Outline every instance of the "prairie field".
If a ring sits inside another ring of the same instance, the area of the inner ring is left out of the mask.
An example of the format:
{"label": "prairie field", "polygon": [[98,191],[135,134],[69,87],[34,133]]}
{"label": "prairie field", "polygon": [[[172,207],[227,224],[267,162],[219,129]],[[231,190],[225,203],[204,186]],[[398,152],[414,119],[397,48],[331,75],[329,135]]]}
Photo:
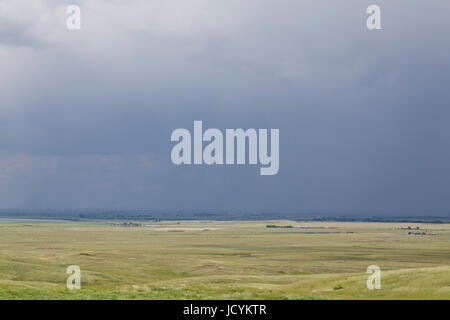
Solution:
{"label": "prairie field", "polygon": [[[139,222],[139,226],[118,226],[103,220],[81,222],[24,220],[0,220],[0,299],[450,299],[450,224],[271,221],[183,221]],[[81,270],[81,290],[66,289],[66,267],[77,264]],[[381,267],[381,290],[369,290],[366,285],[368,275],[366,270],[371,264]],[[308,228],[267,228],[267,225],[286,226],[308,225]]]}

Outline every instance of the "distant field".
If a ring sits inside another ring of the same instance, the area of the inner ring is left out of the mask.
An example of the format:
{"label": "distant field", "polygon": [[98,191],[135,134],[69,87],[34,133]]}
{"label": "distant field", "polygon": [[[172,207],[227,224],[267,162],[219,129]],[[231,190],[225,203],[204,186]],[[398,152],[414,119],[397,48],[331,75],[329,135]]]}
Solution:
{"label": "distant field", "polygon": [[[450,224],[262,221],[184,221],[140,222],[140,227],[113,226],[106,221],[81,222],[10,220],[0,220],[0,299],[450,299]],[[66,268],[70,265],[79,265],[82,273],[82,290],[69,291],[66,287]],[[374,263],[382,269],[381,290],[368,290],[366,268]],[[265,228],[270,224],[281,226],[307,225],[314,228]],[[425,232],[427,235],[408,235],[409,232]],[[411,225],[412,230],[399,229]]]}

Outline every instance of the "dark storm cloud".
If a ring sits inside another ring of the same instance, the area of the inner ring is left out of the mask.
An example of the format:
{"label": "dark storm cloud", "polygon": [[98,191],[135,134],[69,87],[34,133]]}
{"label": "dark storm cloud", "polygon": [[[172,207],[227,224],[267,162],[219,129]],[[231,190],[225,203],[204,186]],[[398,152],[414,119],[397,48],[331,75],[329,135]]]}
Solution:
{"label": "dark storm cloud", "polygon": [[[412,214],[449,215],[450,201],[446,195],[450,189],[449,69],[450,43],[444,39],[450,30],[450,22],[445,15],[450,8],[447,1],[398,3],[379,1],[382,11],[382,31],[369,31],[365,26],[365,10],[371,1],[325,1],[319,6],[315,1],[237,1],[217,2],[199,0],[195,1],[77,1],[82,9],[82,31],[70,32],[65,29],[65,7],[54,1],[2,1],[0,13],[0,97],[1,201],[4,207],[84,207],[147,208],[157,210],[197,210],[257,212],[316,212],[346,214]],[[176,167],[170,163],[170,133],[180,127],[191,129],[194,120],[203,120],[205,127],[226,128],[280,128],[280,173],[271,177],[260,177],[256,167]]]}

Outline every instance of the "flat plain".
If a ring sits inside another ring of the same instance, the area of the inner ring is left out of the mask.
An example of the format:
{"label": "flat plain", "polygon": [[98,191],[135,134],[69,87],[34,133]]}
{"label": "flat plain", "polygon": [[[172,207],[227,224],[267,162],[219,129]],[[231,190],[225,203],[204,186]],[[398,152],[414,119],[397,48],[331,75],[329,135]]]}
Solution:
{"label": "flat plain", "polygon": [[[15,220],[0,220],[0,299],[450,299],[450,224],[269,221],[183,221],[139,222],[140,226],[114,226],[112,221],[101,220],[78,222]],[[66,267],[77,264],[81,270],[81,290],[66,289]],[[377,265],[382,269],[381,290],[368,290],[366,284],[368,276],[366,270],[369,265]],[[308,225],[308,228],[267,228],[267,225],[290,226]]]}

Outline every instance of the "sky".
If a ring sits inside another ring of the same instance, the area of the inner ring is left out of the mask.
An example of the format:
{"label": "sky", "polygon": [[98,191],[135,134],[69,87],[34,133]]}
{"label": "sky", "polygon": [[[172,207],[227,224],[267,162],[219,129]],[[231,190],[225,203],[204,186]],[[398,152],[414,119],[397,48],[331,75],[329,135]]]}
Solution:
{"label": "sky", "polygon": [[[177,0],[77,0],[0,0],[0,208],[73,208],[141,209],[180,212],[185,211],[299,213],[315,213],[346,215],[403,215],[450,216],[450,40],[449,1],[325,0],[251,0],[247,1]],[[276,128],[280,130],[280,166],[278,175],[260,176],[258,166],[176,166],[171,161],[171,132],[179,127],[193,130],[193,120],[202,120],[204,128]],[[66,7],[73,4],[81,7],[81,30],[68,31]],[[381,7],[381,30],[368,30],[366,7],[375,3]]]}

